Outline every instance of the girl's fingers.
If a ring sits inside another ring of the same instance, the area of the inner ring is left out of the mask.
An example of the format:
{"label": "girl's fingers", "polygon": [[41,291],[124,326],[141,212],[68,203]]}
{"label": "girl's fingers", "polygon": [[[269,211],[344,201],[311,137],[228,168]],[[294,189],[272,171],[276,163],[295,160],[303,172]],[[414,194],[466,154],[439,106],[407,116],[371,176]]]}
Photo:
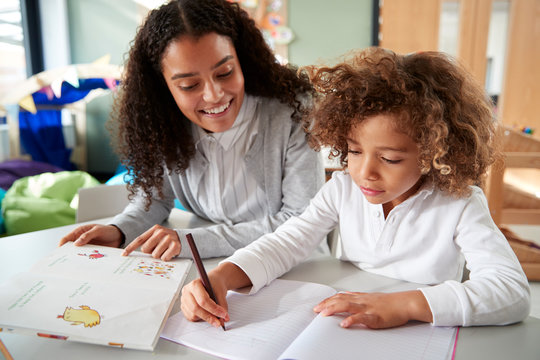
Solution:
{"label": "girl's fingers", "polygon": [[341,321],[340,326],[346,328],[356,324],[360,324],[364,325],[369,328],[381,328],[381,321],[380,317],[374,314],[357,313],[347,317]]}
{"label": "girl's fingers", "polygon": [[352,313],[362,311],[366,307],[360,302],[353,302],[358,301],[357,297],[353,294],[340,293],[333,296],[324,300],[312,309],[324,316],[332,315],[337,313],[346,312]]}
{"label": "girl's fingers", "polygon": [[[194,298],[189,293],[186,297],[192,297],[181,303],[181,309],[185,317],[190,321],[197,321],[202,320],[216,327],[221,326],[221,321],[217,318],[200,307],[196,306],[196,302]],[[188,306],[188,304],[195,304],[195,306]]]}
{"label": "girl's fingers", "polygon": [[197,279],[185,286],[182,291],[181,308],[187,319],[191,321],[203,320],[215,326],[221,326],[220,318],[228,322],[229,316],[225,309],[211,300],[200,279]]}

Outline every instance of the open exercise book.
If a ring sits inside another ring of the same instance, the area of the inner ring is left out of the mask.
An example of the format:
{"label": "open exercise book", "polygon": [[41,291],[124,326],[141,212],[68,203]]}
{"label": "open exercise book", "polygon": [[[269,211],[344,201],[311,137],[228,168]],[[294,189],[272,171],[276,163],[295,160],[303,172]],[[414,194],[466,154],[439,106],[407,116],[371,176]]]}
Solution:
{"label": "open exercise book", "polygon": [[320,301],[336,293],[335,289],[319,284],[277,279],[254,295],[229,292],[227,297],[231,321],[226,324],[227,331],[202,322],[188,322],[181,312],[170,317],[162,333],[161,337],[216,356],[231,359],[393,359],[451,359],[457,329],[453,327],[435,327],[426,323],[410,323],[402,327],[380,330],[372,330],[358,326],[354,328],[344,329],[339,326],[342,316],[317,317],[312,308]]}
{"label": "open exercise book", "polygon": [[34,265],[30,271],[17,275],[0,286],[0,330],[7,332],[18,332],[51,338],[146,350],[153,350],[166,320],[172,308],[192,262],[178,259],[168,262],[162,262],[140,252],[134,252],[127,257],[121,256],[122,249],[90,245],[78,247],[68,242]]}

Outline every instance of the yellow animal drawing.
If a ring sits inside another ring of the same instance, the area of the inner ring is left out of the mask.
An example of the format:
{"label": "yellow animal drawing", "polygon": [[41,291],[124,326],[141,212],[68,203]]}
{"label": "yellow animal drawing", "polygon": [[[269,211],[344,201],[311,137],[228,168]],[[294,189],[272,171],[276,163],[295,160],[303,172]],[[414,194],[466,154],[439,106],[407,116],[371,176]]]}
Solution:
{"label": "yellow animal drawing", "polygon": [[85,305],[81,305],[79,309],[68,307],[67,306],[63,315],[58,315],[57,318],[61,318],[66,321],[71,322],[71,325],[75,325],[84,324],[85,327],[92,327],[100,324],[100,316],[98,312]]}

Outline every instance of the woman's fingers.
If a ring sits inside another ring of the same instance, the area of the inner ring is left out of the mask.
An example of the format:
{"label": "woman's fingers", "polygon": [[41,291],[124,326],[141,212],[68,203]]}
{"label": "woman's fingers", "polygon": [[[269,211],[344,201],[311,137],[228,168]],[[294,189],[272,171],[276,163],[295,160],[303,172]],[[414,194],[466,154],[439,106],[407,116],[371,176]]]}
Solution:
{"label": "woman's fingers", "polygon": [[156,225],[145,232],[138,237],[125,248],[123,255],[126,256],[136,249],[140,246],[143,253],[151,254],[153,258],[169,261],[175,256],[179,255],[181,250],[181,243],[175,230],[164,227],[160,225]]}
{"label": "woman's fingers", "polygon": [[59,245],[60,246],[61,246],[68,242],[73,242],[79,239],[79,237],[93,227],[96,224],[91,224],[87,225],[83,225],[78,227],[69,233],[60,240]]}
{"label": "woman's fingers", "polygon": [[90,243],[97,245],[100,245],[114,247],[119,247],[122,241],[122,235],[119,229],[111,225],[89,224],[87,225],[83,225],[75,229],[60,240],[59,247],[72,240],[76,246],[81,246]]}
{"label": "woman's fingers", "polygon": [[129,254],[140,246],[145,243],[146,239],[147,240],[151,233],[150,234],[150,229],[136,238],[127,246],[126,246],[122,255],[125,256],[129,255]]}

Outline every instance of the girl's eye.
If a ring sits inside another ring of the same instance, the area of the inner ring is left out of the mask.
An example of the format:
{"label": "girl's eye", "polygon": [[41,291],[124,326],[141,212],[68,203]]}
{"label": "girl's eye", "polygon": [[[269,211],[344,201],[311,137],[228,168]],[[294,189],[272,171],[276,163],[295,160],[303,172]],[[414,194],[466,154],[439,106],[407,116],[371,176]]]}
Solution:
{"label": "girl's eye", "polygon": [[403,160],[391,160],[386,158],[382,158],[383,160],[384,161],[390,164],[397,164],[401,162]]}
{"label": "girl's eye", "polygon": [[356,150],[348,150],[348,153],[353,155],[357,155],[361,154],[361,152]]}

